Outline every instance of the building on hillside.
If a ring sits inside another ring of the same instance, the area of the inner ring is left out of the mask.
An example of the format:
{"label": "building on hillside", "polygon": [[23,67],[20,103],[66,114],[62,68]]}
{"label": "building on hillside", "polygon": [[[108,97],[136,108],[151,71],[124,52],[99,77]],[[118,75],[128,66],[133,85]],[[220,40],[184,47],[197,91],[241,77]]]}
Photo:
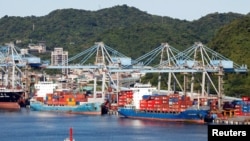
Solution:
{"label": "building on hillside", "polygon": [[44,53],[46,52],[46,46],[45,41],[41,41],[37,44],[31,43],[28,45],[29,51],[29,52],[33,52]]}
{"label": "building on hillside", "polygon": [[[55,50],[51,52],[51,65],[58,66],[67,66],[68,64],[68,51],[63,51],[63,48],[57,47],[53,49]],[[63,67],[62,72],[63,74],[67,74],[68,72],[68,71],[65,67],[65,70]]]}

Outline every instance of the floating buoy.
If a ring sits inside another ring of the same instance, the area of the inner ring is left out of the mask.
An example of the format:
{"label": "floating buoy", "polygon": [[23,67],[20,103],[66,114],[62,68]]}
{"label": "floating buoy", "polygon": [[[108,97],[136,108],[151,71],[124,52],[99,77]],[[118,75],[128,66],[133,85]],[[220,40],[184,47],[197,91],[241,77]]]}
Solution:
{"label": "floating buoy", "polygon": [[67,138],[63,141],[75,141],[73,138],[73,129],[71,127],[69,133],[69,138]]}

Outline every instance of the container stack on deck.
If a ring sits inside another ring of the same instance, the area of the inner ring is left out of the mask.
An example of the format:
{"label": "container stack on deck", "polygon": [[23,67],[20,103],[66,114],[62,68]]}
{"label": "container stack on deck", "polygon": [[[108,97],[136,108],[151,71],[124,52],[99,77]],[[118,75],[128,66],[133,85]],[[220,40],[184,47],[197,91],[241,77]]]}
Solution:
{"label": "container stack on deck", "polygon": [[123,91],[119,92],[118,97],[118,107],[122,107],[128,104],[133,104],[138,105],[135,103],[139,103],[139,104],[138,108],[137,106],[135,107],[139,110],[145,111],[164,112],[181,112],[194,105],[205,106],[209,106],[213,110],[217,110],[218,108],[218,101],[216,98],[210,99],[207,98],[191,99],[191,97],[186,95],[181,95],[177,93],[169,94],[157,95],[159,94],[147,95],[143,95],[139,98],[135,95],[134,94],[132,90],[127,90],[129,91]]}
{"label": "container stack on deck", "polygon": [[191,106],[192,106],[193,102],[191,101],[190,97],[186,96],[181,96],[178,94],[171,94],[169,95],[151,95],[153,96],[144,95],[140,101],[140,110],[148,111],[165,112],[181,112],[185,110],[187,108]]}
{"label": "container stack on deck", "polygon": [[250,97],[244,96],[243,96],[241,101],[233,101],[232,104],[233,104],[235,108],[234,113],[235,111],[235,115],[242,116],[250,116]]}
{"label": "container stack on deck", "polygon": [[243,104],[242,109],[243,115],[250,116],[250,97],[249,97],[243,96],[245,97],[242,97]]}
{"label": "container stack on deck", "polygon": [[46,94],[46,100],[43,100],[43,97],[36,97],[36,101],[37,100],[41,102],[45,103],[49,105],[58,105],[62,106],[66,105],[71,106],[79,105],[81,101],[82,102],[86,102],[87,100],[87,98],[85,94],[79,93],[73,94],[72,92],[68,92],[58,91],[60,92],[50,93]]}
{"label": "container stack on deck", "polygon": [[132,104],[133,100],[133,91],[131,90],[127,90],[129,91],[122,91],[118,93],[118,106],[121,107],[126,105],[127,104]]}
{"label": "container stack on deck", "polygon": [[223,106],[223,110],[222,113],[224,117],[233,117],[246,116],[250,116],[250,97],[244,96],[240,99],[242,100],[234,100],[230,102],[224,102]]}

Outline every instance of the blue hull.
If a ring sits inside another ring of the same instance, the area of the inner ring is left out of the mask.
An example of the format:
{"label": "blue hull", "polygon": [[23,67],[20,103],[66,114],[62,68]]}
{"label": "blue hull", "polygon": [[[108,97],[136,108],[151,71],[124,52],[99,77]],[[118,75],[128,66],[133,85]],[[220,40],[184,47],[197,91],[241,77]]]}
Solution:
{"label": "blue hull", "polygon": [[61,112],[74,113],[79,114],[96,115],[101,115],[102,110],[101,109],[101,103],[95,102],[97,103],[84,103],[80,105],[70,106],[66,105],[62,106],[56,105],[47,105],[40,102],[31,102],[30,104],[30,108],[35,111],[46,111]]}
{"label": "blue hull", "polygon": [[200,123],[204,123],[204,119],[207,115],[208,114],[208,110],[187,110],[183,112],[177,113],[168,113],[152,112],[154,111],[149,112],[136,110],[134,109],[120,108],[119,107],[118,112],[121,116],[128,118],[143,119],[157,120],[168,121],[186,122]]}

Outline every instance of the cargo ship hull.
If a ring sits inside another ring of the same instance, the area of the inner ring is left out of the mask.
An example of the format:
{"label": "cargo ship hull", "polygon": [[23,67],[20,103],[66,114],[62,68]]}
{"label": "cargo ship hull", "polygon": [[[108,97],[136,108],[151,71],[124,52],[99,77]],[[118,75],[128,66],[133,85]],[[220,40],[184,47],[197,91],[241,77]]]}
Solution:
{"label": "cargo ship hull", "polygon": [[16,90],[2,89],[1,88],[0,97],[0,109],[15,110],[19,110],[21,107],[21,105],[24,105],[23,100],[23,91]]}
{"label": "cargo ship hull", "polygon": [[183,112],[178,113],[172,112],[161,112],[145,111],[141,111],[130,108],[126,108],[124,107],[118,109],[118,113],[122,116],[126,118],[141,119],[155,120],[166,121],[186,122],[199,123],[204,123],[204,117],[207,115],[208,111],[209,110],[187,110]]}
{"label": "cargo ship hull", "polygon": [[21,108],[19,104],[16,102],[0,102],[0,109],[5,110],[19,110]]}
{"label": "cargo ship hull", "polygon": [[45,104],[41,102],[37,101],[30,101],[30,108],[35,111],[42,111],[59,112],[71,113],[78,114],[95,115],[101,115],[101,104],[103,103],[83,103],[80,105],[51,105]]}

